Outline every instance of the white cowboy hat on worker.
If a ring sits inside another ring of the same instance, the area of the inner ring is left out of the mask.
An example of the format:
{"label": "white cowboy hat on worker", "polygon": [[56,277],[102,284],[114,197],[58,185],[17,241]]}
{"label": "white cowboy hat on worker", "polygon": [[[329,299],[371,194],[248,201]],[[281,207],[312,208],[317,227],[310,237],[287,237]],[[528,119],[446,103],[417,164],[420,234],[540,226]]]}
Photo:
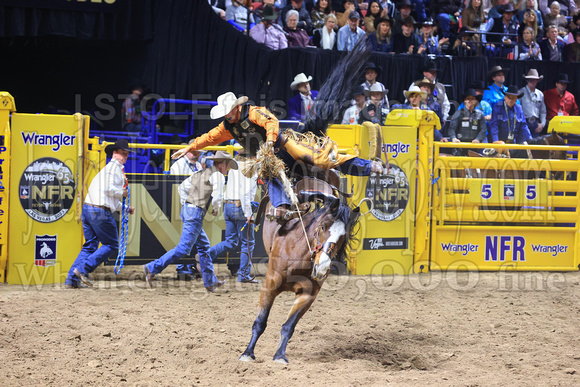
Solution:
{"label": "white cowboy hat on worker", "polygon": [[221,95],[217,98],[217,105],[211,109],[210,114],[211,119],[217,119],[223,117],[232,111],[235,107],[248,101],[248,97],[244,96],[236,98],[235,94],[231,92],[226,93]]}
{"label": "white cowboy hat on worker", "polygon": [[209,160],[213,160],[215,162],[224,161],[228,161],[229,165],[229,168],[238,170],[238,166],[236,161],[235,161],[230,153],[223,151],[217,151],[215,155],[214,156],[210,156],[205,159]]}
{"label": "white cowboy hat on worker", "polygon": [[312,78],[311,76],[307,77],[306,76],[304,73],[299,73],[301,74],[296,75],[293,82],[292,82],[290,86],[291,90],[296,90],[299,84],[302,83],[309,82],[313,79]]}
{"label": "white cowboy hat on worker", "polygon": [[413,85],[409,88],[409,90],[404,91],[404,95],[406,99],[409,99],[409,96],[412,94],[419,94],[422,96],[422,100],[426,98],[426,92],[422,91],[419,86]]}

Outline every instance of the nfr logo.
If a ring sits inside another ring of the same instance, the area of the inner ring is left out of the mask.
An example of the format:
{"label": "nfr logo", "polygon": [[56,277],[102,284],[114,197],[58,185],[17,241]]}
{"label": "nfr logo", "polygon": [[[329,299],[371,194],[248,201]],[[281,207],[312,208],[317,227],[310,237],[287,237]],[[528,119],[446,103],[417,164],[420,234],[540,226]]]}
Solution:
{"label": "nfr logo", "polygon": [[524,249],[525,245],[525,238],[521,236],[486,236],[485,245],[485,261],[506,261],[506,254],[508,257],[511,253],[511,261],[525,261],[525,253]]}

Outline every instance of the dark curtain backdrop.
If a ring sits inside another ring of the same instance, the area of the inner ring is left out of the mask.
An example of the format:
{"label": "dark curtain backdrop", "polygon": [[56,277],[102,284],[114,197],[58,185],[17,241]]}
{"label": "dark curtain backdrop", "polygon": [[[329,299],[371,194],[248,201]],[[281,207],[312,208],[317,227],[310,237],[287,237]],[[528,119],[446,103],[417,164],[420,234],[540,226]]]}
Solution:
{"label": "dark curtain backdrop", "polygon": [[[285,102],[294,95],[289,86],[295,75],[302,72],[313,77],[312,89],[319,89],[334,65],[345,54],[309,48],[294,48],[278,51],[272,51],[240,33],[216,15],[205,0],[119,0],[124,11],[98,14],[60,10],[22,8],[0,5],[0,45],[3,55],[0,64],[0,89],[11,92],[15,96],[18,109],[23,112],[86,111],[94,113],[100,128],[115,130],[120,128],[119,116],[123,93],[129,93],[131,84],[144,83],[148,92],[165,97],[215,100],[217,96],[227,91],[246,95],[257,104],[268,106],[282,119],[286,115]],[[525,85],[522,75],[534,66],[546,78],[538,84],[541,90],[552,88],[560,72],[567,72],[572,81],[568,89],[578,96],[580,81],[580,64],[512,61],[489,58],[440,57],[436,59],[439,69],[438,79],[448,86],[448,99],[456,101],[472,80],[485,80],[487,69],[496,64],[509,68],[506,84]],[[418,56],[375,54],[370,59],[384,69],[378,79],[389,89],[389,100],[400,101],[412,81],[422,78],[423,58]],[[207,109],[200,111],[196,125],[198,132],[206,131],[217,122],[209,120]]]}

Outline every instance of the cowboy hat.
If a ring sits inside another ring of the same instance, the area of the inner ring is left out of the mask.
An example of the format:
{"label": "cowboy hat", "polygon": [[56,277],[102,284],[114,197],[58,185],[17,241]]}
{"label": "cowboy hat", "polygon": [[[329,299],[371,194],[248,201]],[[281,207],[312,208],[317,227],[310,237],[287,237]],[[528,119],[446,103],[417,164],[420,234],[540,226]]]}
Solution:
{"label": "cowboy hat", "polygon": [[479,103],[482,99],[484,97],[481,95],[477,95],[476,91],[474,89],[470,88],[471,89],[467,89],[466,91],[462,96],[462,100],[464,100],[468,98],[468,97],[472,97],[476,99]]}
{"label": "cowboy hat", "polygon": [[358,85],[354,87],[353,88],[351,94],[352,98],[353,97],[356,95],[366,95],[364,87],[362,85]]}
{"label": "cowboy hat", "polygon": [[423,22],[419,22],[416,24],[420,27],[425,26],[433,26],[435,25],[434,21],[431,17],[427,17]]}
{"label": "cowboy hat", "polygon": [[206,159],[208,160],[212,160],[215,162],[225,161],[229,161],[229,167],[232,169],[238,169],[238,167],[237,163],[232,157],[230,153],[223,151],[216,151],[215,155],[207,157]]}
{"label": "cowboy hat", "polygon": [[389,25],[390,27],[392,24],[392,20],[387,16],[382,17],[375,18],[375,20],[373,21],[375,29],[376,31],[378,28],[379,24],[383,22],[387,22]]}
{"label": "cowboy hat", "polygon": [[435,88],[435,84],[430,81],[429,79],[425,78],[422,80],[421,80],[414,82],[414,85],[420,88],[422,86],[429,86],[431,90],[432,93]]}
{"label": "cowboy hat", "polygon": [[409,0],[403,0],[395,4],[396,8],[396,9],[400,10],[403,6],[408,6],[412,9],[414,9],[414,4]]}
{"label": "cowboy hat", "polygon": [[269,4],[265,5],[264,5],[262,13],[262,19],[269,21],[274,21],[278,18],[278,14],[275,10],[273,6]]}
{"label": "cowboy hat", "polygon": [[107,145],[105,148],[105,152],[107,156],[111,157],[114,151],[121,150],[123,150],[129,152],[133,152],[133,150],[129,148],[129,144],[127,140],[125,139],[120,139],[115,142],[115,143]]}
{"label": "cowboy hat", "polygon": [[556,82],[565,83],[570,83],[569,81],[568,74],[564,73],[560,73]]}
{"label": "cowboy hat", "polygon": [[437,66],[435,61],[431,60],[427,60],[423,68],[423,72],[437,72],[438,70]]}
{"label": "cowboy hat", "polygon": [[413,17],[412,16],[408,16],[400,21],[401,26],[408,24],[412,24],[413,26],[414,27],[416,23]]}
{"label": "cowboy hat", "polygon": [[222,117],[230,113],[235,107],[248,101],[248,97],[244,96],[236,98],[235,94],[231,92],[226,93],[221,95],[217,98],[217,105],[211,109],[210,114],[211,119],[217,119]]}
{"label": "cowboy hat", "polygon": [[414,85],[412,85],[409,89],[409,90],[404,91],[404,95],[406,99],[409,99],[409,96],[412,94],[419,94],[422,96],[422,100],[426,98],[426,92],[422,91],[418,86]]}
{"label": "cowboy hat", "polygon": [[504,75],[508,70],[509,72],[509,68],[502,68],[502,67],[498,65],[499,66],[493,66],[488,72],[487,76],[488,78],[492,78],[496,73],[500,72],[504,72]]}
{"label": "cowboy hat", "polygon": [[388,89],[386,89],[382,86],[377,83],[375,83],[369,88],[371,89],[365,89],[365,91],[364,92],[367,97],[370,96],[370,93],[375,93],[375,92],[384,94],[383,95],[383,96],[388,93]]}
{"label": "cowboy hat", "polygon": [[504,94],[506,95],[517,96],[515,97],[520,98],[522,97],[524,93],[522,92],[520,93],[517,87],[512,85],[513,86],[509,86],[507,90]]}
{"label": "cowboy hat", "polygon": [[524,74],[523,77],[526,79],[530,79],[541,80],[544,78],[542,74],[541,77],[536,69],[530,69],[527,75]]}
{"label": "cowboy hat", "polygon": [[306,76],[304,73],[299,73],[301,74],[296,75],[293,81],[290,86],[291,90],[296,90],[299,84],[302,83],[309,82],[313,79],[312,78],[311,76],[307,77]]}
{"label": "cowboy hat", "polygon": [[370,69],[375,70],[375,72],[378,74],[376,75],[380,75],[382,71],[382,67],[376,65],[372,62],[368,62],[363,71],[365,72]]}
{"label": "cowboy hat", "polygon": [[500,7],[499,12],[500,14],[507,13],[514,13],[516,12],[512,4],[511,3],[507,3],[509,4],[503,5],[504,6]]}
{"label": "cowboy hat", "polygon": [[486,86],[484,82],[480,80],[476,80],[472,82],[471,81],[470,87],[471,89],[478,90],[482,90],[486,89]]}

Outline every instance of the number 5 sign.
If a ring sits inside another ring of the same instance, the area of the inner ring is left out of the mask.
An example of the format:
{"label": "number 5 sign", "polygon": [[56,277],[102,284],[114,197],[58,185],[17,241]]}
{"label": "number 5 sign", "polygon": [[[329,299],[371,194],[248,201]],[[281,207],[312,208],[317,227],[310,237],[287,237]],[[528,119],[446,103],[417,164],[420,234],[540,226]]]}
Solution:
{"label": "number 5 sign", "polygon": [[508,180],[486,181],[486,182],[474,180],[470,182],[470,202],[482,205],[495,205],[499,204],[518,205],[533,205],[538,206],[547,204],[547,182],[535,180]]}

